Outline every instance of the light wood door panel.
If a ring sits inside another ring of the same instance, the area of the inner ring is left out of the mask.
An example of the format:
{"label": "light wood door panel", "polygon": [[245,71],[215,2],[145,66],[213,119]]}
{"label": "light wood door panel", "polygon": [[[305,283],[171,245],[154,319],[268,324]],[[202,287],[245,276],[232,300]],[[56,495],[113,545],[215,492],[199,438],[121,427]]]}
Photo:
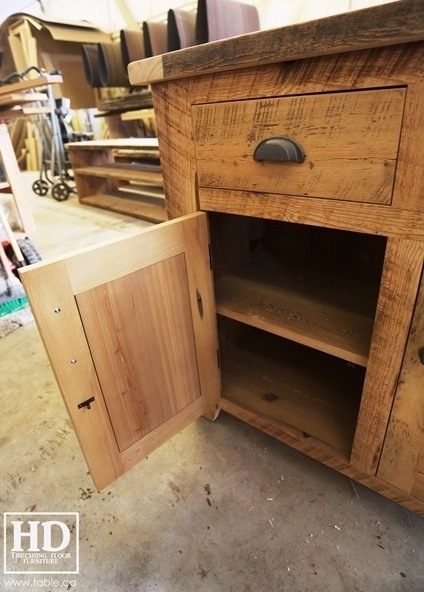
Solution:
{"label": "light wood door panel", "polygon": [[[51,262],[42,262],[23,270],[21,276],[53,369],[96,486],[101,489],[161,444],[202,414],[213,417],[216,412],[220,388],[217,361],[216,321],[206,215],[198,213],[150,228],[133,237],[100,245]],[[89,407],[80,404],[94,397]]]}
{"label": "light wood door panel", "polygon": [[159,263],[97,287],[76,296],[78,306],[119,449],[124,450],[191,403],[201,394],[197,370],[192,361],[196,359],[195,345],[184,255],[180,254]]}
{"label": "light wood door panel", "polygon": [[424,500],[424,351],[424,276],[422,276],[420,289],[412,322],[395,399],[386,437],[378,472],[378,477],[420,499]]}

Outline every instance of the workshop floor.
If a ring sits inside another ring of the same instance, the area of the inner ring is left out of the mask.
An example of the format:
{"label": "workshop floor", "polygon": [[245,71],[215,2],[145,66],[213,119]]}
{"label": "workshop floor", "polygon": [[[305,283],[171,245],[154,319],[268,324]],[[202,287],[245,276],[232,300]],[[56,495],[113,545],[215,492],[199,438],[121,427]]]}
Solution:
{"label": "workshop floor", "polygon": [[[0,576],[0,590],[34,589],[53,592],[60,587],[85,592],[422,592],[424,588],[424,520],[384,498],[308,458],[222,412],[214,424],[201,419],[182,432],[101,493],[95,491],[48,362],[34,322],[0,339],[0,403],[1,417],[0,454],[2,477],[0,496],[2,512],[80,512],[80,573],[65,580],[59,575],[56,582],[40,582],[38,576],[19,575],[26,583],[11,582],[11,575]],[[30,197],[38,229],[32,238],[44,259],[116,236],[138,232],[145,222],[79,205],[76,196],[61,204],[50,197]]]}

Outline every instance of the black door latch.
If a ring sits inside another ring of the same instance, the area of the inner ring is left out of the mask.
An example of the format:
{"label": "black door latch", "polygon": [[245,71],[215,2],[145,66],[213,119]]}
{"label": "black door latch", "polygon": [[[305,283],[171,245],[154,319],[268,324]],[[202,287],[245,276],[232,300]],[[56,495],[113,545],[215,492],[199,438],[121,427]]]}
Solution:
{"label": "black door latch", "polygon": [[95,399],[94,395],[93,397],[90,398],[78,404],[78,409],[80,409],[84,407],[87,407],[87,409],[91,409],[91,403],[93,403]]}

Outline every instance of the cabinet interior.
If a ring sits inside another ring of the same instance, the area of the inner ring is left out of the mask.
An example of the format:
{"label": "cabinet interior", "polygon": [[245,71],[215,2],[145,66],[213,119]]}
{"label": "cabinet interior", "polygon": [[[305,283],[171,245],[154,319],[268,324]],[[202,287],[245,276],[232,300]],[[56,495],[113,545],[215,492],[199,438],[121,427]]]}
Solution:
{"label": "cabinet interior", "polygon": [[212,213],[210,218],[223,388],[223,397],[304,438],[311,438],[331,449],[333,453],[346,458],[350,455],[363,387],[381,278],[386,242],[384,237],[291,223]]}

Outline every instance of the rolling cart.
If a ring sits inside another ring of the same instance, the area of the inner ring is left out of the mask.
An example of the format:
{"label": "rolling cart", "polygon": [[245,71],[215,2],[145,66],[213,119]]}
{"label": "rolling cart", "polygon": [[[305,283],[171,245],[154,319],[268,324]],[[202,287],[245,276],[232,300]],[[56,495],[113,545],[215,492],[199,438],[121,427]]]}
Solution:
{"label": "rolling cart", "polygon": [[65,125],[65,118],[69,111],[66,99],[55,99],[50,85],[47,85],[47,92],[50,111],[46,116],[41,116],[37,123],[42,144],[41,156],[39,169],[40,173],[39,179],[33,182],[32,189],[38,195],[43,196],[47,194],[50,188],[52,197],[58,201],[66,200],[75,189],[72,183],[73,178],[70,172],[70,164],[65,151],[64,142],[69,141],[70,125]]}

